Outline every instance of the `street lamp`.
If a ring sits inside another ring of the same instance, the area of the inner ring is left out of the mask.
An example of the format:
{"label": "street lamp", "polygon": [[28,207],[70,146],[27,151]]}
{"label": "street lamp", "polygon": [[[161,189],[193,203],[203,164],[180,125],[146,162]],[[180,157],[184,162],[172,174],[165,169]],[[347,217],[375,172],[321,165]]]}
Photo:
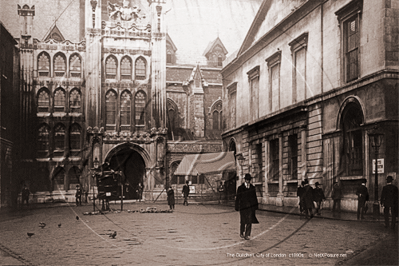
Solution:
{"label": "street lamp", "polygon": [[236,159],[237,159],[240,165],[241,171],[241,176],[243,176],[243,166],[245,159],[242,154],[243,153],[240,153],[236,155]]}
{"label": "street lamp", "polygon": [[376,220],[379,216],[379,212],[378,195],[378,155],[379,149],[381,145],[383,137],[382,133],[377,132],[377,125],[376,125],[373,132],[368,134],[370,138],[371,144],[375,151],[375,176],[374,195],[373,212],[373,216]]}
{"label": "street lamp", "polygon": [[99,169],[100,163],[97,157],[96,157],[94,161],[93,162],[93,167],[95,167],[91,170],[94,170],[93,179],[93,186],[92,184],[93,192],[93,196],[92,194],[93,200],[93,212],[95,212],[95,199],[94,182],[95,182],[98,169]]}

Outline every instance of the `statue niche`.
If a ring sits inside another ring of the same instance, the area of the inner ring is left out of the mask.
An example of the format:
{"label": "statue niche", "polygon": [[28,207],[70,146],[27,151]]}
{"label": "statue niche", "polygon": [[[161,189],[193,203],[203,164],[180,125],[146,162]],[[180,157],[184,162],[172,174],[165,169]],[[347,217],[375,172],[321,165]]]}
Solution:
{"label": "statue niche", "polygon": [[110,20],[121,21],[141,22],[140,21],[146,16],[140,14],[141,10],[141,9],[136,6],[132,7],[129,6],[129,2],[128,0],[124,0],[122,6],[108,2],[108,6],[107,7],[108,13]]}

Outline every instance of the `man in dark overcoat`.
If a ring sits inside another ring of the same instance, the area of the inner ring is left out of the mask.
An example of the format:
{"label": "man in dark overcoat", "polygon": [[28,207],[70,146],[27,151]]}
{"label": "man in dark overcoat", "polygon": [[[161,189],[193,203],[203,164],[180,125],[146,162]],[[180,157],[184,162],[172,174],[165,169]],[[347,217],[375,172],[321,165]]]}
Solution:
{"label": "man in dark overcoat", "polygon": [[313,189],[309,184],[308,180],[306,178],[304,181],[304,185],[302,193],[302,206],[305,213],[306,218],[312,218],[313,216],[313,211],[312,213],[313,205]]}
{"label": "man in dark overcoat", "polygon": [[369,195],[368,190],[366,186],[366,180],[363,180],[361,184],[357,189],[356,194],[358,197],[357,219],[358,221],[361,217],[362,221],[364,218],[366,200],[367,202],[369,199]]}
{"label": "man in dark overcoat", "polygon": [[244,183],[238,187],[237,192],[235,204],[235,210],[240,212],[240,237],[244,238],[245,240],[249,240],[249,235],[250,237],[252,227],[252,223],[259,223],[255,215],[255,212],[258,208],[258,202],[255,188],[250,182],[252,178],[250,174],[246,174]]}
{"label": "man in dark overcoat", "polygon": [[389,214],[391,211],[391,228],[395,230],[396,218],[398,215],[398,187],[392,184],[393,178],[392,176],[388,176],[387,179],[387,185],[383,187],[383,188],[380,201],[382,206],[384,206],[384,210],[385,226],[387,229],[389,226]]}

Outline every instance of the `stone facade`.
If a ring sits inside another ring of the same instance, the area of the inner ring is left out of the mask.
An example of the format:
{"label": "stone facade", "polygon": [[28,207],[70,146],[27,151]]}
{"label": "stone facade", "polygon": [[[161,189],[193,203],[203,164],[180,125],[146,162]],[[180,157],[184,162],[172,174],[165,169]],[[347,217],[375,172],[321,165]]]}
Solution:
{"label": "stone facade", "polygon": [[375,157],[375,152],[371,145],[370,135],[377,130],[383,134],[383,140],[377,157],[384,160],[384,170],[379,175],[377,184],[379,196],[387,174],[396,177],[399,170],[397,162],[398,137],[398,64],[393,63],[398,47],[392,45],[392,39],[398,38],[398,33],[391,30],[396,21],[390,16],[398,11],[399,1],[372,2],[355,0],[343,1],[264,1],[238,53],[222,71],[223,81],[223,140],[226,148],[234,147],[243,156],[241,178],[246,173],[251,173],[255,178],[259,200],[264,204],[296,206],[298,202],[296,191],[302,180],[308,179],[311,185],[318,181],[322,185],[327,197],[326,207],[330,207],[332,183],[339,180],[344,188],[343,209],[353,211],[357,208],[356,188],[363,179],[367,181],[371,201],[375,201],[375,176],[372,171],[372,161]]}

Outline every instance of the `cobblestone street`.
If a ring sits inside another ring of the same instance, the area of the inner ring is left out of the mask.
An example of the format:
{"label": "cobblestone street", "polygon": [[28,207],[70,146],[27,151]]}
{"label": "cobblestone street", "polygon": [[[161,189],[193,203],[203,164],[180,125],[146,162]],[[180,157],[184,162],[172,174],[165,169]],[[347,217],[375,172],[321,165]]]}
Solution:
{"label": "cobblestone street", "polygon": [[[239,238],[239,214],[231,207],[220,205],[192,205],[187,206],[177,205],[174,213],[146,213],[132,212],[151,206],[156,206],[158,210],[167,210],[168,206],[164,204],[151,205],[144,203],[125,204],[123,212],[114,212],[103,215],[83,215],[83,213],[92,211],[92,206],[28,209],[15,212],[1,214],[0,223],[0,261],[2,265],[118,265],[262,265],[331,265],[340,264],[352,258],[361,251],[393,233],[384,229],[380,224],[369,222],[346,221],[315,218],[310,220],[302,219],[298,215],[260,211],[256,212],[260,224],[253,225],[251,240],[246,241]],[[115,231],[118,233],[114,239],[108,235]],[[41,221],[47,224],[43,229],[38,226]],[[119,209],[119,205],[112,204],[110,208]],[[35,235],[27,237],[28,232]]]}

